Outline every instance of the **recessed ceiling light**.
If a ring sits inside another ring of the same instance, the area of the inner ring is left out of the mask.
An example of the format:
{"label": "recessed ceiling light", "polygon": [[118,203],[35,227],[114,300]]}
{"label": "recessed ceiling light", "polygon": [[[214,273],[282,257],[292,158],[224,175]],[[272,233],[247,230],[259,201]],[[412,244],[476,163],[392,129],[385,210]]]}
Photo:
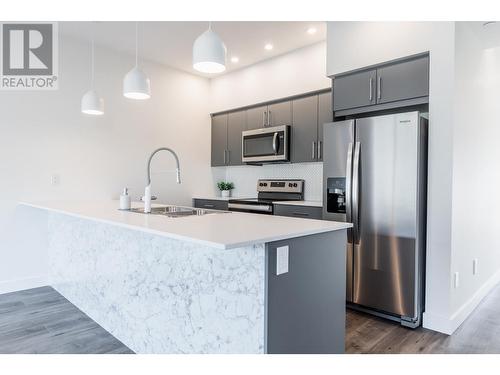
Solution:
{"label": "recessed ceiling light", "polygon": [[267,50],[271,50],[273,49],[273,45],[271,43],[267,43],[266,45],[265,43],[264,49]]}
{"label": "recessed ceiling light", "polygon": [[231,62],[233,63],[237,63],[239,62],[239,58],[237,56],[233,56],[232,58],[231,56]]}
{"label": "recessed ceiling light", "polygon": [[317,31],[318,30],[314,27],[310,27],[307,29],[307,33],[311,35],[315,34]]}

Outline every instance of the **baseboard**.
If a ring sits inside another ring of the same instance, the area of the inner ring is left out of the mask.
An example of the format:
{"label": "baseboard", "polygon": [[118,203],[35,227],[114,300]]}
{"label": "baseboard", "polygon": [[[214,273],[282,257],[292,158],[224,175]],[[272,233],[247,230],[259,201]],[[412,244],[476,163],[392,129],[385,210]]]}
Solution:
{"label": "baseboard", "polygon": [[474,295],[449,317],[444,316],[428,312],[424,312],[423,317],[423,327],[449,335],[453,334],[488,294],[500,281],[500,269],[485,283],[478,289]]}
{"label": "baseboard", "polygon": [[47,278],[46,276],[40,276],[36,277],[4,281],[0,281],[0,294],[3,294],[17,291],[39,287],[48,285]]}

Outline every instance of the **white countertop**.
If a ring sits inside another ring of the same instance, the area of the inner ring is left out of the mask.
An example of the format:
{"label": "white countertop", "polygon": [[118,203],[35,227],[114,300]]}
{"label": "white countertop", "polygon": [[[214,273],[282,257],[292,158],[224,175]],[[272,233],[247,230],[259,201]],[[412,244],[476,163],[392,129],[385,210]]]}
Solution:
{"label": "white countertop", "polygon": [[[23,205],[69,215],[81,218],[142,231],[175,239],[184,240],[222,249],[229,249],[314,234],[346,229],[353,226],[349,223],[318,220],[235,212],[173,218],[160,215],[144,214],[118,210],[118,201],[55,201],[33,202],[19,202]],[[142,207],[142,203],[134,202],[131,207]]]}
{"label": "white countertop", "polygon": [[[322,204],[323,205],[321,201],[303,200],[299,201],[273,201],[272,204],[291,205],[299,206],[322,207]],[[256,197],[232,197],[210,196],[196,196],[192,199],[215,200],[228,201],[232,199],[251,199]]]}

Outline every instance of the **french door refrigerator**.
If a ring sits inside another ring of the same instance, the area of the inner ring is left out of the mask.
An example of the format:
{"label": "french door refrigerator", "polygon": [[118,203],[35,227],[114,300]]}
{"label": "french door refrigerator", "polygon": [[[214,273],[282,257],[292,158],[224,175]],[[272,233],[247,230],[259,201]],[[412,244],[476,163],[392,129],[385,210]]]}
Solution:
{"label": "french door refrigerator", "polygon": [[427,148],[427,116],[417,111],[348,120],[324,124],[324,202],[323,219],[352,222],[354,227],[348,231],[347,260],[347,301],[350,306],[370,313],[398,321],[409,327],[416,327],[420,325],[423,306],[424,260],[425,247]]}

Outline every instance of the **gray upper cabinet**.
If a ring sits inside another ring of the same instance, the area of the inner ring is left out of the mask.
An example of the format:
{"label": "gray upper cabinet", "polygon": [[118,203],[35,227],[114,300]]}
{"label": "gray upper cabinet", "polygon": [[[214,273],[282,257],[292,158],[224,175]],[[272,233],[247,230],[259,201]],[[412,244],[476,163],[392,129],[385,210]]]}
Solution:
{"label": "gray upper cabinet", "polygon": [[375,95],[376,75],[376,70],[369,70],[335,77],[333,81],[333,88],[334,94],[333,107],[335,111],[352,108],[368,106],[376,103]]}
{"label": "gray upper cabinet", "polygon": [[429,58],[426,56],[415,59],[382,67],[377,70],[377,103],[386,103],[395,101],[427,96],[429,91]]}
{"label": "gray upper cabinet", "polygon": [[223,114],[221,115],[216,115],[212,117],[211,147],[211,166],[222,166],[226,165],[227,155],[227,122],[228,114]]}
{"label": "gray upper cabinet", "polygon": [[319,94],[318,107],[318,154],[317,159],[321,161],[323,158],[323,123],[329,123],[333,121],[332,93],[331,91],[325,93]]}
{"label": "gray upper cabinet", "polygon": [[334,93],[333,108],[340,115],[344,115],[365,112],[380,109],[396,108],[402,104],[411,105],[427,103],[429,92],[429,54],[421,54],[416,56],[385,63],[365,70],[342,74],[334,77],[333,82],[333,89]]}
{"label": "gray upper cabinet", "polygon": [[241,134],[246,126],[246,115],[245,111],[239,111],[226,114],[216,115],[212,117],[211,164],[213,166],[238,165],[242,165],[241,144]]}
{"label": "gray upper cabinet", "polygon": [[291,125],[292,121],[292,106],[291,101],[285,101],[283,102],[276,103],[268,105],[267,114],[268,117],[267,122],[267,126]]}
{"label": "gray upper cabinet", "polygon": [[242,131],[244,131],[246,127],[246,111],[236,111],[228,114],[227,127],[227,152],[226,165],[242,165]]}
{"label": "gray upper cabinet", "polygon": [[332,121],[332,91],[321,90],[307,94],[255,106],[233,110],[223,113],[212,114],[211,164],[213,167],[220,166],[228,166],[245,165],[242,161],[242,131],[250,130],[274,126],[291,125],[291,149],[290,162],[313,162],[322,160],[322,127],[323,123]]}
{"label": "gray upper cabinet", "polygon": [[246,110],[246,129],[249,130],[261,128],[266,126],[267,122],[267,105],[256,107]]}
{"label": "gray upper cabinet", "polygon": [[315,95],[294,100],[293,103],[293,120],[291,140],[292,140],[291,151],[291,162],[308,162],[317,161],[318,123],[318,96]]}

